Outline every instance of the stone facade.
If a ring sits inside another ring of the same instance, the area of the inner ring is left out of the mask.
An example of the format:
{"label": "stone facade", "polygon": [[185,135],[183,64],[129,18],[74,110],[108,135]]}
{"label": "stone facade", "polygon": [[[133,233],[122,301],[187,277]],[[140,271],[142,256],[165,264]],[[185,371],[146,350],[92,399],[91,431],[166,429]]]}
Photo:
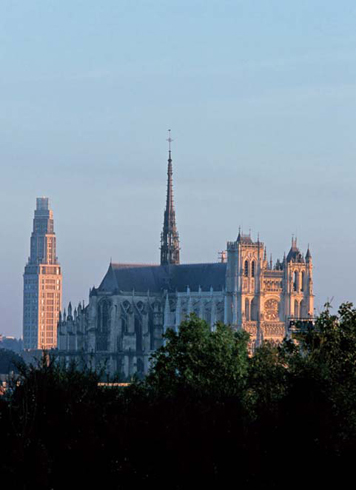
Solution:
{"label": "stone facade", "polygon": [[250,236],[239,235],[236,242],[228,242],[227,246],[228,256],[228,263],[226,277],[226,291],[227,311],[225,322],[248,331],[251,337],[251,346],[259,345],[264,340],[279,342],[287,335],[290,321],[294,319],[312,319],[314,315],[313,272],[312,258],[309,247],[305,257],[301,253],[298,248],[296,239],[292,239],[292,246],[287,256],[273,264],[267,261],[266,250],[263,243],[258,240],[254,243]]}
{"label": "stone facade", "polygon": [[[216,322],[224,320],[224,284],[226,264],[163,265],[151,266],[111,264],[99,288],[93,288],[90,293],[89,304],[85,307],[79,305],[73,310],[71,304],[61,317],[58,328],[58,346],[60,356],[69,361],[74,358],[79,362],[97,367],[105,365],[111,374],[119,372],[129,376],[136,372],[140,374],[147,372],[150,357],[153,351],[162,345],[162,334],[169,328],[178,329],[181,322],[186,316],[193,312],[207,321],[213,329]],[[209,280],[204,281],[205,274]]]}
{"label": "stone facade", "polygon": [[61,317],[58,327],[58,352],[65,364],[73,360],[94,367],[105,366],[109,374],[120,373],[128,378],[135,373],[142,375],[148,371],[150,355],[163,343],[162,335],[169,327],[178,332],[181,321],[192,313],[207,321],[213,330],[218,321],[230,324],[233,329],[244,329],[250,333],[250,345],[251,351],[265,340],[280,342],[288,333],[290,321],[294,319],[311,319],[313,315],[313,270],[312,259],[309,249],[304,257],[299,250],[295,238],[287,256],[273,264],[268,261],[265,246],[259,239],[254,242],[250,235],[239,234],[236,240],[227,244],[227,253],[223,253],[220,262],[205,264],[179,264],[179,242],[175,219],[173,200],[171,151],[169,152],[167,198],[161,242],[161,265],[111,264],[100,286],[91,290],[88,306],[80,305],[73,310],[71,304]]}

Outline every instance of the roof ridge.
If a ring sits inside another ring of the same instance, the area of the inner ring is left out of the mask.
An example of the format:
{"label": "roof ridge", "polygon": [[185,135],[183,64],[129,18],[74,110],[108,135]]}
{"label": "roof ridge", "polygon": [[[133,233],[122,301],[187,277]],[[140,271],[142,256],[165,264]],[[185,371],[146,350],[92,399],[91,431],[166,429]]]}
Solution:
{"label": "roof ridge", "polygon": [[137,267],[160,267],[160,265],[158,264],[137,263],[125,263],[118,262],[114,263],[111,263],[112,266],[117,267],[123,267],[130,268]]}

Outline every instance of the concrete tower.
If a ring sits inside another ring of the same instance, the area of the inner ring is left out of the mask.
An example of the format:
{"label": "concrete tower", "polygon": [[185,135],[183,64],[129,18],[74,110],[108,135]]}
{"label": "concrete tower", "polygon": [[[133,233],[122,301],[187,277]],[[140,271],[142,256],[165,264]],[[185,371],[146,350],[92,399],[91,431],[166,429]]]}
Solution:
{"label": "concrete tower", "polygon": [[56,256],[56,240],[54,229],[53,211],[49,209],[49,200],[45,197],[36,199],[36,209],[34,214],[33,227],[31,238],[30,256],[24,272],[23,332],[24,344],[24,349],[50,349],[57,347],[57,326],[62,299],[62,278],[61,269]]}
{"label": "concrete tower", "polygon": [[172,141],[169,129],[169,136],[168,140],[169,144],[168,171],[167,189],[166,208],[164,214],[164,219],[163,230],[161,236],[161,265],[174,264],[180,264],[180,257],[179,236],[176,225],[175,213],[173,197],[173,171],[171,153],[171,143]]}

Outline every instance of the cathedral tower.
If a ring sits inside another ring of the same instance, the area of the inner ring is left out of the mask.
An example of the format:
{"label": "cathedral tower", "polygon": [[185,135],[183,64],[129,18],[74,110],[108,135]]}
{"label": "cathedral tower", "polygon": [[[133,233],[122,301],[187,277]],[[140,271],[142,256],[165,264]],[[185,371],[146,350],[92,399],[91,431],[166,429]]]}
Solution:
{"label": "cathedral tower", "polygon": [[312,259],[309,247],[305,258],[297,246],[297,240],[293,238],[291,249],[283,261],[278,260],[273,266],[272,258],[268,262],[265,246],[259,239],[255,243],[250,236],[239,233],[237,241],[228,243],[227,249],[228,257],[226,275],[226,307],[225,322],[231,324],[234,328],[246,330],[250,335],[250,346],[251,352],[265,340],[279,342],[289,335],[290,322],[299,321],[312,321],[314,312],[313,277]]}
{"label": "cathedral tower", "polygon": [[227,295],[229,307],[226,322],[240,328],[246,328],[246,323],[251,322],[259,322],[260,318],[261,302],[261,278],[264,270],[267,266],[267,262],[265,257],[264,244],[258,239],[255,243],[249,235],[245,235],[239,232],[236,242],[228,242],[228,252],[227,273],[226,277],[227,281]]}
{"label": "cathedral tower", "polygon": [[285,297],[286,301],[285,306],[286,313],[291,318],[296,320],[303,319],[307,319],[313,317],[314,311],[313,276],[313,270],[312,259],[309,246],[305,258],[301,253],[297,245],[297,239],[293,237],[291,248],[286,258],[285,271],[285,276],[286,292]]}
{"label": "cathedral tower", "polygon": [[173,197],[173,170],[171,154],[171,143],[172,141],[169,129],[169,136],[168,140],[169,144],[168,169],[166,208],[164,214],[163,230],[161,234],[161,262],[160,260],[161,265],[174,264],[180,264],[180,257],[179,236],[176,225],[175,213]]}
{"label": "cathedral tower", "polygon": [[57,326],[62,298],[62,278],[61,269],[56,256],[56,239],[54,228],[53,212],[49,207],[49,201],[47,197],[37,198],[33,224],[33,231],[31,237],[30,257],[24,271],[23,334],[25,349],[50,349],[57,347]]}

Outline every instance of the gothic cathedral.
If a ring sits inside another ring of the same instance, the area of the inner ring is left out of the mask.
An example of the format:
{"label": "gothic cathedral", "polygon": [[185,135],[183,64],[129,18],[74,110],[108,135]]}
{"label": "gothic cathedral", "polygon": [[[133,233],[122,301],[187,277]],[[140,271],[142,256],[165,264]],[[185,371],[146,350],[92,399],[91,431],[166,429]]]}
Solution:
{"label": "gothic cathedral", "polygon": [[143,375],[148,371],[151,353],[163,344],[162,335],[169,327],[178,331],[181,321],[192,312],[204,320],[213,328],[218,321],[230,324],[233,329],[245,329],[250,335],[250,345],[251,351],[265,340],[280,342],[288,335],[291,322],[300,319],[312,319],[314,314],[313,275],[312,257],[309,248],[305,256],[300,251],[294,238],[288,255],[274,264],[267,260],[266,248],[260,240],[253,241],[250,235],[239,233],[236,241],[227,243],[227,253],[223,253],[220,261],[215,263],[180,264],[180,245],[176,222],[173,195],[173,169],[170,145],[169,148],[167,194],[161,243],[161,265],[153,265],[111,263],[99,287],[91,289],[88,306],[80,305],[73,309],[71,303],[60,317],[58,328],[58,352],[64,364],[74,360],[80,363],[101,367],[105,361],[106,370],[111,374],[119,373],[127,379],[134,374]]}

